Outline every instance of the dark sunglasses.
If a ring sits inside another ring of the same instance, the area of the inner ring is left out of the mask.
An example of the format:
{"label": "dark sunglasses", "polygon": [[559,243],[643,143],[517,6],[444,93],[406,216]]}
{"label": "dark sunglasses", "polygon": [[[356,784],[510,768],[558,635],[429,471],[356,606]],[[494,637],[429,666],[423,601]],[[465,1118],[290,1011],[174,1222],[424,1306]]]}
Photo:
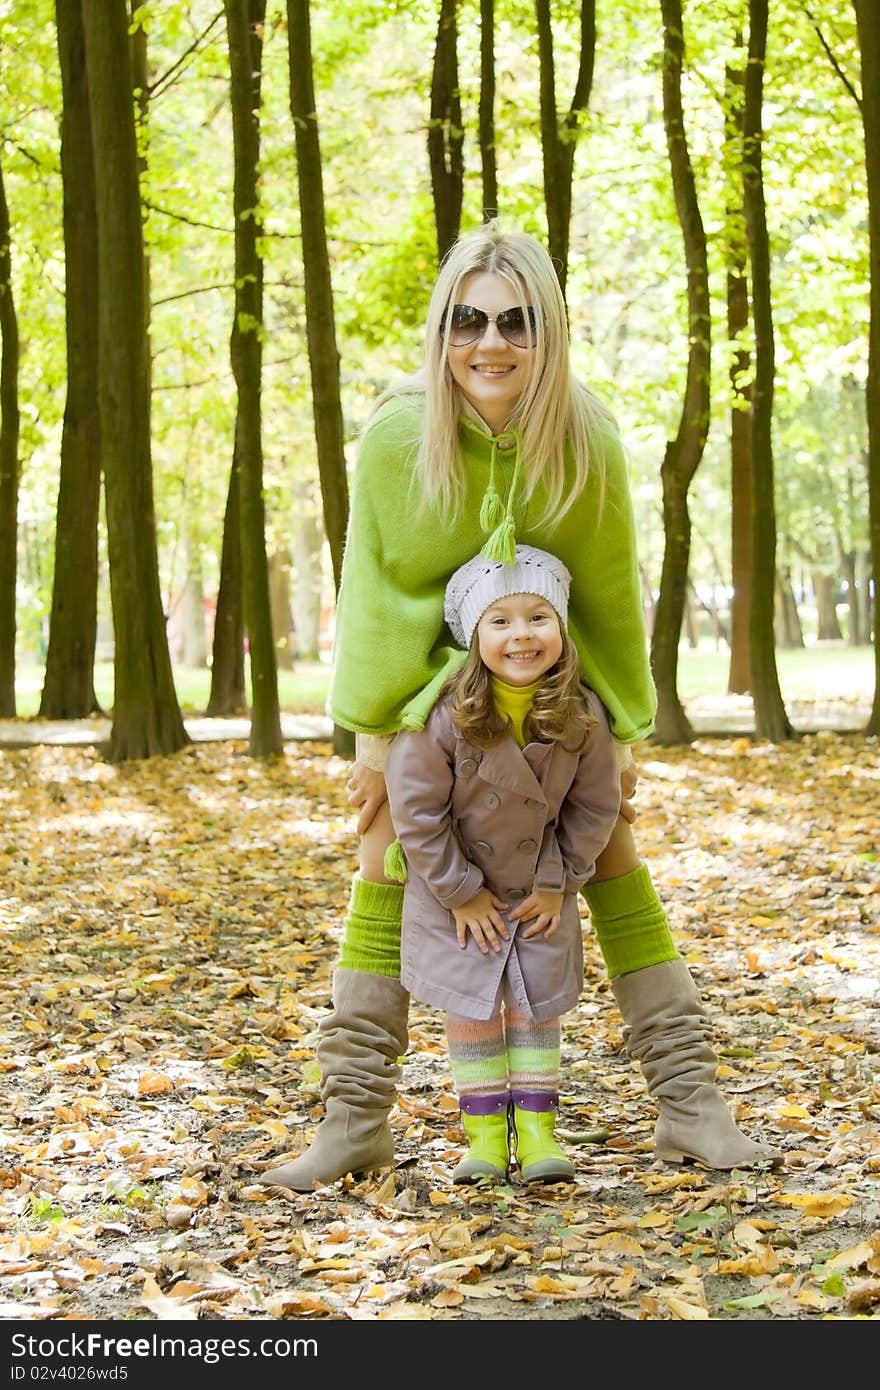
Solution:
{"label": "dark sunglasses", "polygon": [[[493,316],[468,304],[455,304],[450,313],[448,342],[453,346],[463,346],[475,342],[484,335],[490,322],[494,322],[500,334],[511,344],[518,347],[534,347],[536,340],[536,323],[534,311],[530,306],[525,311],[518,307],[511,308]],[[441,333],[445,332],[447,317],[445,313],[441,325]]]}

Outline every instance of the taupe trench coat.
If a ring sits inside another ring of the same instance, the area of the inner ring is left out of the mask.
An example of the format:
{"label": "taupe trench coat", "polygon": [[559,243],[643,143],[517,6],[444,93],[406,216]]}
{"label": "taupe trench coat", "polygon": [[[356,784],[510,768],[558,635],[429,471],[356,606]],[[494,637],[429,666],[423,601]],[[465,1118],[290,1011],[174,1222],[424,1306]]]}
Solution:
{"label": "taupe trench coat", "polygon": [[[392,742],[385,771],[393,825],[406,854],[408,874],[404,898],[401,981],[418,1000],[463,1017],[485,1020],[498,1010],[505,985],[519,1010],[542,1022],[573,1008],[583,984],[583,947],[576,893],[594,873],[596,857],[606,845],[619,812],[621,782],[605,710],[595,693],[583,691],[598,721],[582,754],[571,753],[558,743],[531,743],[521,750],[511,734],[487,750],[468,743],[454,727],[446,700],[435,706],[423,731],[401,731]],[[459,948],[451,909],[467,903],[485,883],[508,906],[503,915],[512,934],[499,953],[482,954],[468,932],[465,950]],[[524,940],[524,924],[509,921],[508,912],[536,888],[565,892],[560,927],[549,941],[542,936]]]}

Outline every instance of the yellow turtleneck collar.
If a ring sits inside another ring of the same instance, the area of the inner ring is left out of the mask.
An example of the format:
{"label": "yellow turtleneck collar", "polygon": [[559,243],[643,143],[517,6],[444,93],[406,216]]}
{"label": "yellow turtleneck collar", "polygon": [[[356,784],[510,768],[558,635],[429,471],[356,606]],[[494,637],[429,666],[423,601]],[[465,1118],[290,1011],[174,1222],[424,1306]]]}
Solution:
{"label": "yellow turtleneck collar", "polygon": [[502,718],[507,717],[511,720],[511,732],[520,748],[526,747],[526,740],[523,733],[523,726],[526,718],[531,709],[535,695],[541,684],[540,680],[525,686],[511,686],[491,674],[490,679],[491,688],[496,708]]}

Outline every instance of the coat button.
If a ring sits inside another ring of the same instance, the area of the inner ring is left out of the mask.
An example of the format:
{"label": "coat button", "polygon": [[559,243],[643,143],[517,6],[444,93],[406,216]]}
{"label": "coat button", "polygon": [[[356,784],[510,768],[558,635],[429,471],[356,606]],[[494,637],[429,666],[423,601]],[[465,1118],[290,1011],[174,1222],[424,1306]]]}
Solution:
{"label": "coat button", "polygon": [[525,803],[526,808],[533,808],[537,807],[542,804],[542,803],[532,798],[526,798]]}
{"label": "coat button", "polygon": [[521,841],[517,847],[519,851],[531,853],[538,849],[538,845],[536,840],[530,838]]}
{"label": "coat button", "polygon": [[469,757],[462,760],[458,769],[460,776],[469,777],[476,771],[478,765],[477,760]]}
{"label": "coat button", "polygon": [[501,803],[501,799],[499,795],[493,792],[488,795],[487,802],[488,807],[492,809],[497,809]]}
{"label": "coat button", "polygon": [[484,855],[490,856],[494,854],[493,846],[487,842],[482,841],[478,841],[472,843],[468,848],[471,853],[481,853]]}

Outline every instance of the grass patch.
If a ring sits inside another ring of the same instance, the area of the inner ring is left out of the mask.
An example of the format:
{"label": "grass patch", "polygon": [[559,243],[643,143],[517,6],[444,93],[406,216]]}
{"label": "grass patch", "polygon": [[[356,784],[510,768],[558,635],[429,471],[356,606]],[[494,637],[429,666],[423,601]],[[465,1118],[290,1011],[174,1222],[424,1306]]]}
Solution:
{"label": "grass patch", "polygon": [[[871,700],[874,686],[874,652],[871,646],[851,647],[844,643],[822,643],[802,648],[778,649],[776,653],[777,670],[784,700]],[[678,692],[682,699],[704,696],[722,696],[726,694],[729,669],[729,652],[726,647],[716,650],[709,645],[694,649],[681,646],[678,667]]]}
{"label": "grass patch", "polygon": [[[324,713],[330,670],[329,665],[321,662],[297,664],[294,670],[278,670],[279,703],[283,712],[320,715]],[[205,668],[197,669],[175,666],[173,670],[175,686],[182,713],[186,716],[203,715],[210,693],[210,671]],[[18,717],[31,718],[38,713],[44,668],[32,665],[22,667],[16,676],[16,706]],[[102,709],[109,713],[113,702],[114,680],[112,663],[101,662],[95,664],[95,691]],[[246,670],[246,692],[250,690],[248,674]]]}

